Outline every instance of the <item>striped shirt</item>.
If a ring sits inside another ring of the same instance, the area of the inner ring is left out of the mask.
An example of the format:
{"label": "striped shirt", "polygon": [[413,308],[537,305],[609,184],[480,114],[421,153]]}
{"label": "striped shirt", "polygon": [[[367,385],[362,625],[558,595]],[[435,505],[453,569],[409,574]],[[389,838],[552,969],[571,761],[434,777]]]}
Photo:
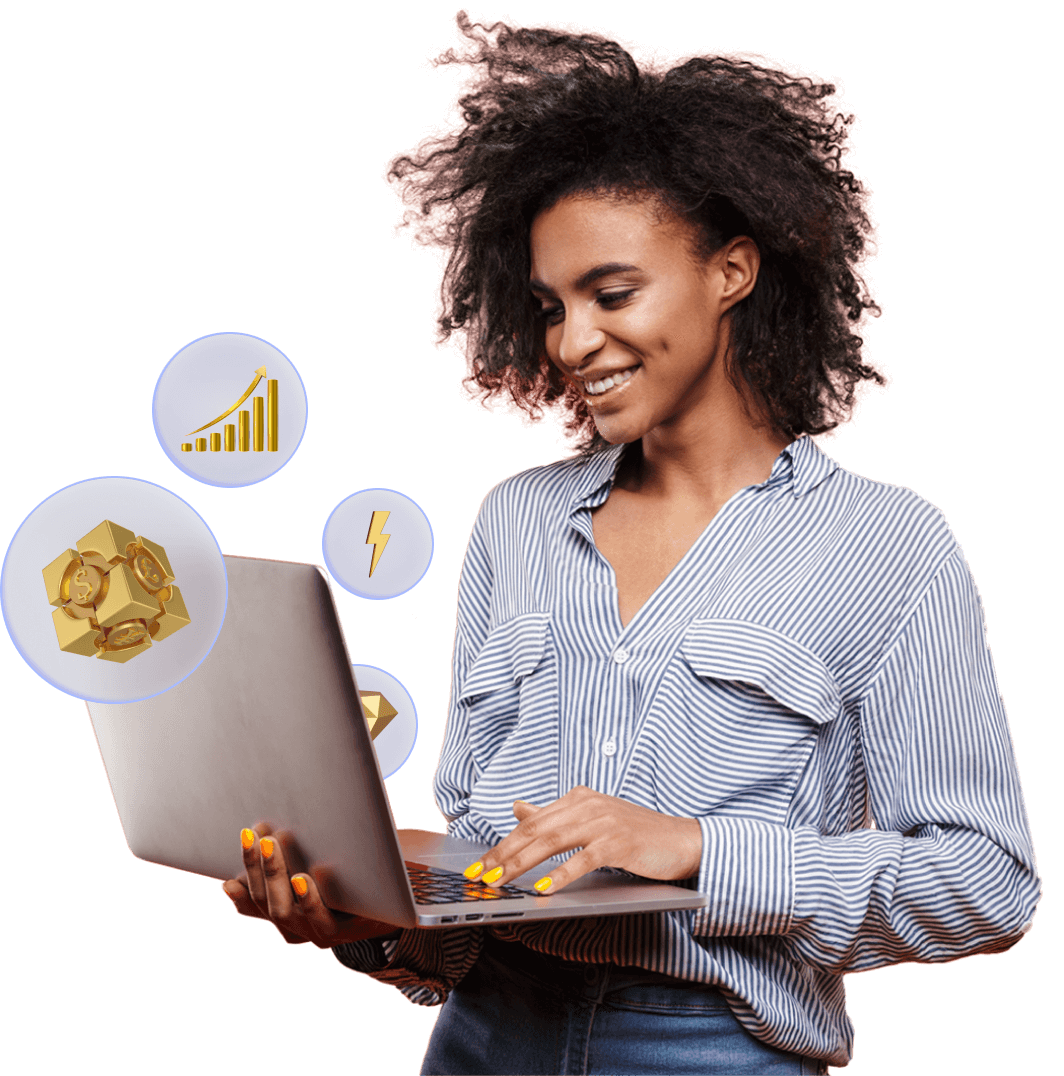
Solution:
{"label": "striped shirt", "polygon": [[[571,960],[640,967],[721,989],[750,1033],[779,1049],[846,1064],[853,1034],[845,1012],[842,973],[910,960],[934,962],[1011,947],[1028,927],[1040,891],[1009,736],[984,632],[981,606],[965,561],[940,512],[911,492],[849,474],[804,436],[780,453],[766,482],[736,492],[631,622],[621,625],[614,572],[594,543],[591,512],[607,500],[623,446],[528,471],[503,482],[487,496],[473,530],[461,578],[450,714],[436,782],[437,799],[454,836],[495,843],[515,827],[514,799],[545,805],[579,784],[663,813],[699,819],[704,840],[698,887],[708,897],[705,910],[528,923],[491,928],[498,937]],[[478,957],[483,928],[403,932],[398,941],[337,946],[340,961],[398,985],[414,1002],[438,1004]]]}

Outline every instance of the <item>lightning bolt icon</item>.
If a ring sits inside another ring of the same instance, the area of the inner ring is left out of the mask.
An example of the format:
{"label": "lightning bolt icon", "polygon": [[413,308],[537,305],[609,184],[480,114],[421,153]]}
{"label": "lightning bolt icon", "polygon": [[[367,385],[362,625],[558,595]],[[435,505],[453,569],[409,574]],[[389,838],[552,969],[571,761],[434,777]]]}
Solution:
{"label": "lightning bolt icon", "polygon": [[373,511],[371,519],[366,544],[373,544],[375,548],[373,552],[369,575],[371,577],[390,538],[391,534],[383,534],[382,530],[390,514],[390,511]]}

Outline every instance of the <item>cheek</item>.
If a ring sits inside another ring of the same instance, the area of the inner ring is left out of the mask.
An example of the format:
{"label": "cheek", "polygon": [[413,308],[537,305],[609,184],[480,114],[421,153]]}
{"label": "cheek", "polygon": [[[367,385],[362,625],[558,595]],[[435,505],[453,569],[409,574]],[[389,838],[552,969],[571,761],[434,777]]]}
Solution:
{"label": "cheek", "polygon": [[565,377],[566,369],[560,359],[560,348],[561,336],[560,329],[556,327],[549,327],[542,335],[541,353],[545,364],[559,377]]}

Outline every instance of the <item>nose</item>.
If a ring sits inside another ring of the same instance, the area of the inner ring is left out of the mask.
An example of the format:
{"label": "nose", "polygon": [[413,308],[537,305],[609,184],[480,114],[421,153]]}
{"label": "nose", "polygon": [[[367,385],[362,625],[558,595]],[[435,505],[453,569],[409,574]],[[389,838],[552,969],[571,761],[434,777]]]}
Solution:
{"label": "nose", "polygon": [[560,339],[558,347],[558,359],[560,364],[572,371],[577,371],[589,361],[604,345],[606,341],[605,333],[596,325],[592,311],[566,310],[566,316],[560,327]]}

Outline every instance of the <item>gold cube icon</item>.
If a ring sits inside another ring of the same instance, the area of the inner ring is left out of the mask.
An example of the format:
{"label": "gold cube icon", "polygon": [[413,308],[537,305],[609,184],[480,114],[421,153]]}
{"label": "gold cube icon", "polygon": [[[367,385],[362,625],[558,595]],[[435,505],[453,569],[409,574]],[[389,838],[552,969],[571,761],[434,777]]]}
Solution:
{"label": "gold cube icon", "polygon": [[48,602],[55,607],[53,621],[61,651],[124,663],[192,622],[180,591],[173,585],[174,575],[164,547],[106,519],[42,570]]}
{"label": "gold cube icon", "polygon": [[159,642],[191,622],[191,620],[179,590],[174,584],[167,588],[170,592],[170,598],[164,599],[160,596],[160,601],[163,611],[157,620],[158,630],[152,633],[152,640]]}
{"label": "gold cube icon", "polygon": [[104,520],[76,543],[78,550],[81,554],[92,553],[100,554],[110,565],[127,557],[127,547],[136,541],[135,533],[108,520]]}

